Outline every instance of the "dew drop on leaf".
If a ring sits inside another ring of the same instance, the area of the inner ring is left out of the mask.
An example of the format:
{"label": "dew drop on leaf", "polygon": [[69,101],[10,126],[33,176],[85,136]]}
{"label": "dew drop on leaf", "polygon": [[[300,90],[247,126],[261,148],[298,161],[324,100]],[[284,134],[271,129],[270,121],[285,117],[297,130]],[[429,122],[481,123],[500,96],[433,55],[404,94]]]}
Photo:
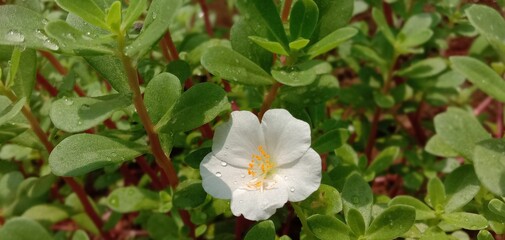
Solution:
{"label": "dew drop on leaf", "polygon": [[7,32],[5,36],[5,39],[12,42],[21,43],[25,41],[25,36],[20,32],[16,30],[11,30]]}
{"label": "dew drop on leaf", "polygon": [[118,197],[114,195],[114,197],[113,195],[110,199],[109,197],[109,204],[115,207],[118,207],[119,206],[119,202]]}

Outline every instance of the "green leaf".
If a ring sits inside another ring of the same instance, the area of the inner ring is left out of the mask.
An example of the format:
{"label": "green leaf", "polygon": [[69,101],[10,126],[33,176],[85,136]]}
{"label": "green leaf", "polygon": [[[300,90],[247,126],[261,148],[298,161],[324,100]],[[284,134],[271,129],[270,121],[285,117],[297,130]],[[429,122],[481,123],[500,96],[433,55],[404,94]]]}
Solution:
{"label": "green leaf", "polygon": [[328,215],[333,215],[339,213],[342,209],[342,202],[341,197],[338,191],[333,187],[325,184],[321,184],[317,191],[313,193],[306,199],[301,202],[300,205],[308,214],[307,215],[319,214]]}
{"label": "green leaf", "polygon": [[370,222],[371,218],[371,213],[373,201],[373,194],[371,189],[367,182],[359,175],[359,174],[355,173],[348,177],[345,183],[342,191],[342,195],[344,210],[347,216],[348,209],[353,208],[359,211],[363,217],[363,218],[367,226]]}
{"label": "green leaf", "polygon": [[121,108],[124,108],[131,105],[131,97],[120,95],[108,95],[99,98],[81,97],[67,98],[65,97],[52,103],[49,115],[56,128],[60,129],[64,131],[74,133],[83,131],[98,125],[111,116],[113,112]]}
{"label": "green leaf", "polygon": [[298,66],[288,67],[284,67],[280,69],[274,69],[270,71],[274,79],[281,83],[285,84],[285,85],[294,87],[299,86],[305,86],[311,84],[316,79],[317,75],[313,68],[301,68]]}
{"label": "green leaf", "polygon": [[66,22],[61,20],[57,20],[49,23],[46,25],[45,30],[47,34],[60,42],[63,50],[66,51],[73,51],[79,55],[99,55],[106,54],[110,55],[114,54],[114,50],[109,47],[102,45],[103,40],[96,40],[87,35],[81,31],[73,27]]}
{"label": "green leaf", "polygon": [[126,76],[125,70],[120,60],[115,56],[88,56],[84,59],[103,77],[109,82],[114,89],[120,93],[126,94],[127,93],[131,93],[128,83],[127,74]]}
{"label": "green leaf", "polygon": [[70,240],[89,240],[89,238],[87,234],[84,230],[80,230],[80,229],[76,231],[75,231],[73,235],[72,234],[72,239]]}
{"label": "green leaf", "polygon": [[67,11],[75,14],[83,19],[88,22],[96,26],[100,27],[104,29],[110,29],[105,20],[106,16],[104,11],[92,0],[83,0],[79,1],[69,0],[56,0],[56,3],[63,9]]}
{"label": "green leaf", "polygon": [[69,216],[67,212],[61,207],[55,205],[41,204],[42,205],[37,205],[32,207],[25,211],[22,215],[22,217],[33,220],[38,221],[42,223],[46,223],[53,224],[59,222],[68,218]]}
{"label": "green leaf", "polygon": [[12,89],[18,98],[27,97],[25,98],[30,99],[33,90],[35,86],[35,81],[37,69],[37,55],[35,50],[31,49],[26,49],[21,51],[19,61],[21,65],[21,71],[17,71],[17,73],[14,77],[14,84],[12,87]]}
{"label": "green leaf", "polygon": [[175,15],[176,11],[182,4],[182,0],[154,0],[149,7],[145,22],[142,31],[132,44],[126,47],[126,54],[131,57],[135,58],[144,55],[151,47],[154,44],[161,38],[168,28],[171,22],[171,20]]}
{"label": "green leaf", "polygon": [[503,18],[500,13],[493,9],[487,6],[475,4],[465,10],[465,12],[470,22],[480,34],[484,36],[492,46],[498,53],[502,59],[505,59],[505,44],[502,42],[505,41],[505,22]]}
{"label": "green leaf", "polygon": [[493,236],[489,231],[485,230],[480,230],[477,236],[477,240],[494,240],[494,237]]}
{"label": "green leaf", "polygon": [[233,50],[239,53],[258,65],[264,70],[269,71],[272,65],[273,59],[273,54],[264,49],[249,39],[249,36],[257,36],[265,38],[268,37],[268,29],[260,27],[262,25],[258,25],[254,19],[241,17],[232,27],[230,33],[230,39]]}
{"label": "green leaf", "polygon": [[189,180],[180,184],[177,188],[174,194],[173,199],[173,205],[174,207],[187,209],[194,208],[204,203],[206,198],[207,194],[203,188],[201,181],[193,181]]}
{"label": "green leaf", "polygon": [[384,108],[390,108],[394,106],[395,102],[395,100],[392,95],[383,93],[381,91],[377,90],[373,92],[373,97],[375,102],[379,107]]}
{"label": "green leaf", "polygon": [[465,212],[456,212],[452,213],[443,214],[442,219],[448,223],[458,227],[470,230],[478,230],[486,228],[488,226],[488,222],[486,218],[478,214],[469,213]]}
{"label": "green leaf", "polygon": [[452,149],[452,148],[443,141],[442,136],[441,138],[438,134],[434,134],[428,141],[425,147],[425,149],[427,152],[437,156],[446,157],[457,157],[458,153],[453,150]]}
{"label": "green leaf", "polygon": [[451,57],[450,60],[454,69],[459,72],[463,74],[464,76],[481,90],[497,100],[505,103],[505,81],[493,70],[487,65],[479,60],[469,57]]}
{"label": "green leaf", "polygon": [[15,116],[19,114],[24,105],[26,101],[26,98],[22,97],[24,98],[19,99],[16,103],[9,106],[1,111],[0,112],[0,126],[5,124],[15,117]]}
{"label": "green leaf", "polygon": [[273,83],[272,77],[260,67],[250,60],[238,53],[226,47],[214,47],[209,49],[202,55],[201,62],[204,67],[212,74],[227,80],[249,85],[268,85]]}
{"label": "green leaf", "polygon": [[347,224],[351,229],[357,236],[362,236],[365,232],[366,228],[364,220],[360,213],[360,212],[355,209],[351,208],[348,212],[346,216],[346,220]]}
{"label": "green leaf", "polygon": [[306,86],[296,87],[282,86],[281,90],[278,97],[284,101],[292,103],[303,106],[304,105],[313,105],[319,103],[324,102],[334,97],[338,94],[339,86],[339,82],[333,75],[327,74],[319,76],[313,83]]}
{"label": "green leaf", "polygon": [[433,36],[433,32],[430,28],[432,23],[432,18],[430,14],[425,13],[421,14],[417,14],[410,17],[405,23],[398,35],[398,44],[401,49],[406,49],[424,44],[426,42]]}
{"label": "green leaf", "polygon": [[184,132],[201,126],[211,121],[222,112],[231,108],[227,98],[226,93],[222,88],[212,83],[201,83],[192,87],[184,93],[174,105],[172,110],[163,116],[163,117],[156,126],[156,128],[163,132]]}
{"label": "green leaf", "polygon": [[237,6],[246,19],[250,18],[255,20],[256,24],[260,25],[264,28],[268,29],[270,34],[276,42],[278,42],[282,45],[285,50],[289,50],[288,43],[288,39],[285,32],[283,25],[278,12],[277,8],[272,0],[237,0]]}
{"label": "green leaf", "polygon": [[249,39],[258,45],[266,50],[271,52],[277,54],[288,56],[289,54],[280,43],[273,41],[269,41],[268,39],[256,36],[249,36]]}
{"label": "green leaf", "polygon": [[152,191],[145,189],[133,186],[126,187],[118,188],[111,192],[107,198],[106,202],[108,207],[115,211],[122,213],[136,212],[143,210],[156,210],[160,205],[158,194]]}
{"label": "green leaf", "polygon": [[458,168],[449,174],[445,179],[444,184],[447,196],[445,208],[445,212],[452,212],[464,206],[472,200],[476,196],[480,189],[480,183],[471,165],[465,165]]}
{"label": "green leaf", "polygon": [[427,188],[428,194],[427,196],[429,200],[429,204],[436,210],[443,209],[446,203],[446,194],[444,185],[438,177],[435,177],[429,180]]}
{"label": "green leaf", "polygon": [[483,186],[484,186],[493,193],[499,196],[505,196],[505,181],[503,181],[503,176],[505,176],[505,157],[504,153],[505,145],[505,139],[489,139],[480,142],[476,145],[473,156],[475,171],[479,179]]}
{"label": "green leaf", "polygon": [[419,78],[425,78],[434,76],[442,72],[447,67],[446,62],[444,59],[437,57],[431,58],[422,60],[414,63],[408,67],[400,70],[396,74],[400,76],[414,79]]}
{"label": "green leaf", "polygon": [[6,124],[1,126],[0,127],[0,144],[3,144],[10,140],[19,136],[23,133],[28,129],[28,126],[20,126],[16,124],[12,125],[13,124]]}
{"label": "green leaf", "polygon": [[443,230],[436,226],[435,226],[428,228],[423,234],[423,236],[419,239],[422,240],[449,240],[448,236],[447,236]]}
{"label": "green leaf", "polygon": [[416,198],[415,198],[411,196],[397,196],[389,202],[389,206],[400,205],[405,205],[410,206],[414,208],[416,212],[416,220],[424,220],[436,218],[435,212],[425,204]]}
{"label": "green leaf", "polygon": [[290,14],[289,21],[290,29],[290,36],[291,40],[295,40],[299,38],[310,39],[316,27],[318,21],[319,15],[319,10],[317,4],[312,0],[297,0],[292,7]]}
{"label": "green leaf", "polygon": [[274,224],[272,220],[267,220],[258,223],[251,228],[247,233],[244,239],[247,240],[258,240],[256,239],[274,240],[276,236]]}
{"label": "green leaf", "polygon": [[155,76],[154,78],[150,80],[145,90],[144,95],[144,101],[149,115],[153,123],[156,124],[164,115],[170,111],[180,96],[181,96],[182,88],[180,81],[177,77],[169,73],[164,72]]}
{"label": "green leaf", "polygon": [[379,173],[385,170],[392,164],[394,160],[398,158],[400,153],[400,148],[395,146],[392,146],[387,148],[380,152],[380,153],[372,162],[369,166],[367,170],[372,172]]}
{"label": "green leaf", "polygon": [[121,3],[122,2],[118,1],[113,2],[113,3],[108,10],[106,18],[106,22],[109,27],[114,31],[118,33],[120,33],[121,17],[122,12],[121,11]]}
{"label": "green leaf", "polygon": [[372,16],[378,28],[384,35],[391,45],[395,46],[396,39],[387,22],[385,17],[383,13],[380,9],[374,8],[372,10]]}
{"label": "green leaf", "polygon": [[341,159],[345,163],[353,165],[358,166],[358,160],[359,162],[358,156],[354,149],[349,145],[347,144],[343,144],[342,146],[338,148],[334,151],[336,156]]}
{"label": "green leaf", "polygon": [[93,134],[77,134],[66,138],[57,145],[51,153],[49,157],[49,165],[53,173],[58,176],[79,176],[100,168],[130,160],[146,152],[146,147],[133,142],[124,141],[119,139],[115,139]]}
{"label": "green leaf", "polygon": [[354,28],[348,27],[344,27],[346,28],[341,28],[330,33],[310,47],[307,51],[307,53],[311,59],[317,56],[327,52],[335,48],[344,42],[351,38],[359,32]]}
{"label": "green leaf", "polygon": [[314,0],[318,7],[319,11],[319,16],[318,23],[311,39],[311,41],[315,42],[325,37],[336,30],[347,25],[352,16],[354,5],[354,0],[342,0],[338,1],[330,0]]}
{"label": "green leaf", "polygon": [[142,14],[146,8],[147,6],[147,1],[145,0],[129,0],[129,5],[124,16],[123,21],[121,25],[121,30],[124,31],[129,29],[132,25]]}
{"label": "green leaf", "polygon": [[345,224],[336,218],[332,216],[316,214],[311,216],[307,219],[307,223],[309,227],[312,232],[318,239],[325,240],[332,240],[336,239],[343,240],[349,240],[355,238],[351,238],[351,229]]}
{"label": "green leaf", "polygon": [[176,60],[170,61],[166,68],[166,71],[176,76],[179,80],[182,83],[192,75],[192,69],[188,62],[183,60],[178,59],[180,60]]}
{"label": "green leaf", "polygon": [[402,205],[399,205],[390,207],[384,211],[378,216],[374,220],[370,225],[366,232],[367,238],[376,240],[385,239],[385,240],[394,239],[401,236],[409,230],[413,225],[415,221],[415,210],[413,207]]}
{"label": "green leaf", "polygon": [[315,141],[312,146],[318,153],[323,153],[332,151],[340,147],[345,143],[346,143],[348,138],[349,138],[349,132],[345,129],[334,129],[330,131],[329,131],[318,138]]}
{"label": "green leaf", "polygon": [[490,138],[490,134],[486,132],[486,131],[472,114],[460,109],[453,108],[449,108],[449,110],[444,113],[437,115],[434,120],[436,132],[447,145],[467,159],[472,160],[474,152],[473,150],[477,142]]}
{"label": "green leaf", "polygon": [[497,199],[492,199],[488,204],[488,208],[494,213],[501,216],[505,217],[505,204],[504,202]]}
{"label": "green leaf", "polygon": [[48,22],[39,13],[23,7],[15,5],[4,5],[0,7],[0,22],[2,23],[0,26],[0,33],[3,34],[0,38],[0,45],[14,45],[23,46],[28,48],[41,49],[58,50],[59,48],[54,42],[45,35],[41,29],[44,29],[44,22]]}
{"label": "green leaf", "polygon": [[207,148],[202,148],[195,150],[191,152],[185,157],[184,162],[194,169],[199,169],[200,164],[204,157],[211,152],[212,152],[212,149],[209,147],[205,147]]}
{"label": "green leaf", "polygon": [[52,240],[53,238],[40,224],[33,220],[27,218],[21,217],[17,217],[9,220],[0,228],[0,239],[21,240],[33,240],[35,235],[37,240]]}
{"label": "green leaf", "polygon": [[301,38],[296,40],[295,40],[289,43],[289,46],[291,50],[297,51],[307,46],[310,41],[311,40]]}

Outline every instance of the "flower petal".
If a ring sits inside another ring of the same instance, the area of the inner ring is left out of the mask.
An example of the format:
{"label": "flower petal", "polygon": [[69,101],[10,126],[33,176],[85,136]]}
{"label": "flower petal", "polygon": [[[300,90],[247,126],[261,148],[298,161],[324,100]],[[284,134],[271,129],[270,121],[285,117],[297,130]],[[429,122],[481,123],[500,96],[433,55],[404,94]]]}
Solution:
{"label": "flower petal", "polygon": [[310,126],[305,122],[295,118],[287,111],[283,109],[271,109],[264,114],[261,125],[265,139],[267,151],[272,157],[278,166],[289,163],[298,159],[310,148],[311,138]]}
{"label": "flower petal", "polygon": [[296,161],[277,169],[277,174],[284,179],[286,185],[289,190],[289,201],[296,202],[304,200],[319,188],[321,180],[321,159],[318,153],[311,148],[300,158]]}
{"label": "flower petal", "polygon": [[247,168],[247,164],[251,161],[251,154],[256,153],[259,145],[264,145],[264,140],[259,121],[255,115],[248,111],[235,111],[231,113],[231,120],[217,127],[214,136],[212,150],[215,156],[221,160],[238,167],[243,167]]}
{"label": "flower petal", "polygon": [[238,188],[233,193],[231,204],[231,212],[236,216],[242,215],[247,219],[255,221],[263,220],[267,219],[273,215],[277,209],[282,207],[288,201],[288,191],[282,179],[277,179],[276,188],[262,191],[257,190],[253,191]]}
{"label": "flower petal", "polygon": [[231,199],[233,190],[234,191],[239,187],[245,185],[251,178],[247,174],[247,170],[245,169],[235,167],[231,165],[225,163],[217,158],[212,154],[212,153],[208,153],[200,164],[200,173],[202,177],[202,184],[205,191],[211,195],[216,198],[225,199]]}

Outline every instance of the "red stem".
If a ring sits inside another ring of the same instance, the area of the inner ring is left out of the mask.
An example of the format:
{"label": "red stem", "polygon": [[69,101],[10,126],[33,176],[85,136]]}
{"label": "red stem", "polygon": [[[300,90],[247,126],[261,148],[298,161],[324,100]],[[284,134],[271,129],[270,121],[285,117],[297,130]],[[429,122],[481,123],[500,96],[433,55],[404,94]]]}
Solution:
{"label": "red stem", "polygon": [[377,107],[375,111],[373,116],[371,128],[370,133],[367,144],[365,149],[365,153],[368,160],[369,165],[370,164],[372,160],[372,156],[373,150],[375,143],[377,134],[379,119],[380,121],[381,112],[382,112],[381,108]]}
{"label": "red stem", "polygon": [[290,13],[292,2],[292,0],[285,0],[281,15],[281,19],[283,22],[287,22]]}
{"label": "red stem", "polygon": [[264,114],[271,106],[276,97],[278,90],[282,85],[281,83],[277,82],[275,82],[272,86],[270,90],[267,95],[266,95],[262,105],[258,114],[258,118],[261,120]]}
{"label": "red stem", "polygon": [[102,237],[108,240],[112,240],[111,236],[107,233],[106,233],[102,230],[103,222],[101,218],[99,216],[95,211],[88,198],[87,195],[81,185],[74,180],[73,178],[67,177],[63,177],[64,181],[71,187],[76,194],[80,200],[83,206],[85,211],[91,219],[96,227],[97,227],[99,232]]}
{"label": "red stem", "polygon": [[54,97],[58,95],[58,89],[57,89],[49,83],[45,77],[38,72],[37,71],[36,77],[37,81],[40,85],[44,89],[53,97]]}
{"label": "red stem", "polygon": [[245,230],[247,230],[247,229],[251,223],[252,222],[246,219],[241,215],[242,216],[240,216],[236,218],[235,233],[235,240],[238,240],[243,239],[243,236],[242,236]]}
{"label": "red stem", "polygon": [[479,115],[492,103],[493,99],[490,97],[488,97],[480,103],[474,110],[473,112],[475,116]]}
{"label": "red stem", "polygon": [[205,0],[198,0],[200,7],[201,7],[204,19],[205,26],[207,34],[211,37],[214,35],[212,27],[209,16],[209,10]]}
{"label": "red stem", "polygon": [[173,60],[177,60],[179,59],[179,55],[175,45],[172,39],[171,34],[169,30],[168,29],[163,38],[163,39],[165,46],[169,49],[167,49],[170,54],[171,58],[171,59],[166,59],[170,61],[172,58]]}
{"label": "red stem", "polygon": [[393,12],[391,6],[385,1],[383,1],[383,11],[387,22],[389,26],[393,26]]}
{"label": "red stem", "polygon": [[155,171],[151,168],[147,162],[147,161],[144,156],[141,156],[136,158],[136,161],[144,172],[146,172],[150,177],[152,181],[152,184],[155,189],[162,189],[164,184],[161,183]]}
{"label": "red stem", "polygon": [[[40,54],[49,61],[54,68],[63,76],[65,76],[68,74],[68,70],[64,67],[52,53],[45,51],[39,50]],[[81,97],[86,96],[85,92],[76,84],[75,86],[74,84],[73,90]]]}

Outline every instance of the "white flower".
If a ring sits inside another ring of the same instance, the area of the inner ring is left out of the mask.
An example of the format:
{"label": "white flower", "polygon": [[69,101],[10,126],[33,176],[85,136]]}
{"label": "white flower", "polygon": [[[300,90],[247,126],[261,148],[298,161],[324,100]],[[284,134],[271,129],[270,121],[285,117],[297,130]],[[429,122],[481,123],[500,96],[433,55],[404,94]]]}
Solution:
{"label": "white flower", "polygon": [[311,141],[310,128],[306,122],[294,118],[288,111],[281,109],[268,110],[264,115],[261,124],[255,115],[247,111],[238,111],[232,112],[230,121],[217,127],[213,141],[212,152],[207,155],[199,165],[205,191],[216,198],[225,199],[231,199],[231,210],[236,217],[241,215],[250,220],[265,220],[274,214],[277,208],[281,208],[288,200],[294,202],[301,201],[305,199],[319,187],[321,179],[321,158],[310,146]]}

